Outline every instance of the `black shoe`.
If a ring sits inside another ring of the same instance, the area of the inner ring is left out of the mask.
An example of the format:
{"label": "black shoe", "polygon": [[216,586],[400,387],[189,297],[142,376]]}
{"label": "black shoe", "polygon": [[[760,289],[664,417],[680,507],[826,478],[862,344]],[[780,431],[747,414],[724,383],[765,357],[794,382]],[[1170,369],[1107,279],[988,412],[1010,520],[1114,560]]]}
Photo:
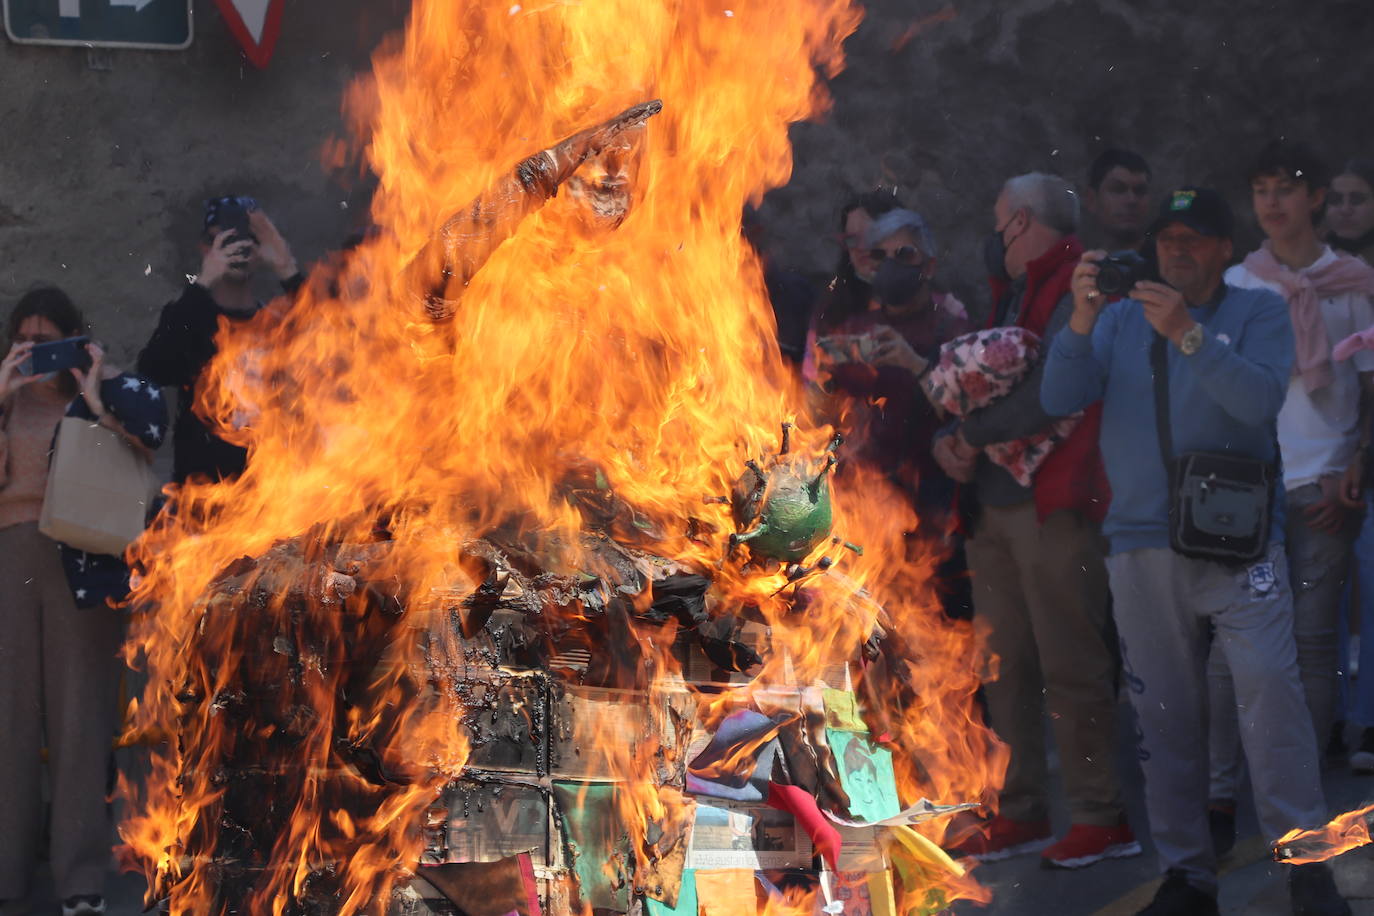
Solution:
{"label": "black shoe", "polygon": [[1289,884],[1294,916],[1351,916],[1351,908],[1338,891],[1330,868],[1324,862],[1292,866],[1289,876]]}
{"label": "black shoe", "polygon": [[1346,725],[1345,721],[1338,721],[1333,723],[1325,753],[1328,758],[1339,758],[1345,756],[1348,749],[1344,739],[1344,734]]}
{"label": "black shoe", "polygon": [[1226,802],[1210,802],[1208,808],[1208,820],[1211,837],[1216,857],[1220,859],[1230,852],[1236,842],[1236,807],[1234,803]]}
{"label": "black shoe", "polygon": [[62,906],[62,916],[102,916],[106,911],[105,899],[99,895],[78,895],[64,899]]}
{"label": "black shoe", "polygon": [[1191,885],[1180,871],[1170,870],[1151,903],[1136,916],[1219,916],[1219,909],[1215,897]]}

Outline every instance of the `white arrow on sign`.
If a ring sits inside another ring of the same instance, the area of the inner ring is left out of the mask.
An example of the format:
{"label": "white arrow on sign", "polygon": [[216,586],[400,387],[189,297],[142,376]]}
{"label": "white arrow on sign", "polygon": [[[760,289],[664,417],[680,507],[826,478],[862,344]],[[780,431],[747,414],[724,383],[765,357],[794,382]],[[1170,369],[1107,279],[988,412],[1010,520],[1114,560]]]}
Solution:
{"label": "white arrow on sign", "polygon": [[[80,18],[80,0],[59,0],[59,17],[64,18]],[[140,12],[154,0],[109,0],[111,7],[133,7],[136,12]]]}

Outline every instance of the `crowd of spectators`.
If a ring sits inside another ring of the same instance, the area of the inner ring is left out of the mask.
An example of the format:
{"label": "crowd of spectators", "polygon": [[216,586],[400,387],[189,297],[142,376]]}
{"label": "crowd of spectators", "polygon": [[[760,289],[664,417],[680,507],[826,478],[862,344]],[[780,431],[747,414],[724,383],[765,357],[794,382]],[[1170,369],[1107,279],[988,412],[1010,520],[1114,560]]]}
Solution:
{"label": "crowd of spectators", "polygon": [[[1349,766],[1374,774],[1374,677],[1348,681],[1350,616],[1374,622],[1374,549],[1366,461],[1374,416],[1374,163],[1354,159],[1333,176],[1305,145],[1276,141],[1245,172],[1264,245],[1237,262],[1233,211],[1215,189],[1188,186],[1157,195],[1145,157],[1109,149],[1093,163],[1082,186],[1038,171],[1008,177],[991,203],[982,253],[990,288],[982,322],[939,281],[940,231],[890,189],[860,194],[838,209],[839,262],[823,288],[761,256],[782,352],[817,404],[839,404],[850,462],[878,470],[907,497],[920,521],[911,537],[913,559],[940,545],[936,582],[947,615],[976,621],[998,663],[983,689],[989,723],[1011,751],[999,807],[950,852],[988,860],[1038,852],[1047,867],[1075,869],[1143,851],[1125,812],[1115,750],[1123,692],[1133,703],[1151,838],[1166,879],[1144,914],[1215,914],[1218,861],[1235,842],[1237,793],[1247,767],[1262,830],[1270,837],[1327,820],[1319,771],[1356,736]],[[246,452],[221,438],[191,409],[221,323],[247,320],[262,308],[254,277],[267,271],[290,297],[303,281],[290,247],[253,199],[230,196],[207,201],[200,232],[201,269],[163,310],[132,375],[108,366],[99,345],[88,344],[89,368],[34,375],[24,365],[34,346],[90,333],[78,309],[60,289],[34,289],[12,309],[0,379],[0,596],[9,637],[0,648],[0,902],[26,895],[42,830],[42,749],[46,747],[51,801],[48,856],[66,916],[104,913],[107,755],[117,716],[113,693],[120,618],[89,609],[120,599],[129,574],[119,557],[86,555],[48,539],[38,528],[55,428],[64,415],[107,426],[149,458],[169,426],[161,389],[176,390],[172,480],[222,480],[243,472]],[[1269,482],[1257,554],[1231,560],[1189,553],[1176,529],[1181,455],[1218,453],[1251,460]],[[970,387],[969,376],[939,376],[955,352],[992,365],[994,352],[1019,364],[993,396],[957,391],[963,409],[950,410],[949,385]],[[1295,913],[1348,914],[1325,864],[1290,869]],[[1069,830],[1052,836],[1049,733],[1057,747]],[[1374,633],[1354,653],[1374,673]],[[744,228],[762,254],[762,226],[751,212]],[[1131,280],[1119,290],[1105,283],[1124,266]]]}
{"label": "crowd of spectators", "polygon": [[[974,615],[997,659],[997,676],[983,685],[989,723],[1011,751],[998,811],[951,852],[987,860],[1037,852],[1046,867],[1077,868],[1143,851],[1124,812],[1115,748],[1120,693],[1130,696],[1145,782],[1149,833],[1165,877],[1146,915],[1217,913],[1217,864],[1235,842],[1237,794],[1247,767],[1261,829],[1270,837],[1327,819],[1320,767],[1335,764],[1350,725],[1359,728],[1349,767],[1374,773],[1374,690],[1369,676],[1349,682],[1350,608],[1374,620],[1371,535],[1366,530],[1373,336],[1374,164],[1355,159],[1333,176],[1306,145],[1274,141],[1244,172],[1263,246],[1241,259],[1234,248],[1235,218],[1222,193],[1198,186],[1156,194],[1148,161],[1133,150],[1107,149],[1092,165],[1081,188],[1053,174],[1011,176],[996,196],[982,253],[989,280],[987,319],[973,334],[966,310],[937,285],[934,228],[890,191],[872,192],[847,203],[839,214],[844,249],[834,279],[811,313],[798,372],[819,390],[859,402],[845,416],[857,460],[873,464],[908,493],[925,529],[943,540],[946,562],[937,572],[950,616]],[[1212,510],[1236,528],[1250,510],[1258,549],[1251,555],[1220,556],[1190,550],[1178,518],[1201,511],[1179,456],[1243,458],[1267,481],[1237,519]],[[1325,864],[1290,869],[1294,912],[1348,914]],[[962,363],[985,359],[998,394],[956,413],[945,409],[951,353]],[[1069,830],[1052,836],[1046,732],[1057,745]],[[1026,362],[1009,385],[992,349]],[[1367,638],[1357,652],[1374,665]]]}

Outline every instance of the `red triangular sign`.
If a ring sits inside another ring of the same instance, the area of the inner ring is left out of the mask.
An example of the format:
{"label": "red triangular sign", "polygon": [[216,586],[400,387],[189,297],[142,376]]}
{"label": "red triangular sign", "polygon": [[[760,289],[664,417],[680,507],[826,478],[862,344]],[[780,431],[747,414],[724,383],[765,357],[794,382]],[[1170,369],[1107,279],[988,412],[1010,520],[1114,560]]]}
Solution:
{"label": "red triangular sign", "polygon": [[215,0],[224,19],[242,47],[249,61],[259,68],[265,68],[272,54],[278,37],[285,0]]}

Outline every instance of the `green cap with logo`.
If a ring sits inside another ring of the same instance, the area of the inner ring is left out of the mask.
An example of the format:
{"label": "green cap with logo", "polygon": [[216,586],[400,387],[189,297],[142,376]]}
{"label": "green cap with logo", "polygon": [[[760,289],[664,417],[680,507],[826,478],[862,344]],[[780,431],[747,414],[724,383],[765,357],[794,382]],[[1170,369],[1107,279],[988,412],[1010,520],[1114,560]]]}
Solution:
{"label": "green cap with logo", "polygon": [[1171,192],[1165,197],[1156,220],[1150,228],[1150,235],[1156,235],[1170,224],[1181,223],[1204,235],[1227,238],[1231,238],[1235,221],[1230,207],[1220,192],[1208,188],[1186,187]]}

